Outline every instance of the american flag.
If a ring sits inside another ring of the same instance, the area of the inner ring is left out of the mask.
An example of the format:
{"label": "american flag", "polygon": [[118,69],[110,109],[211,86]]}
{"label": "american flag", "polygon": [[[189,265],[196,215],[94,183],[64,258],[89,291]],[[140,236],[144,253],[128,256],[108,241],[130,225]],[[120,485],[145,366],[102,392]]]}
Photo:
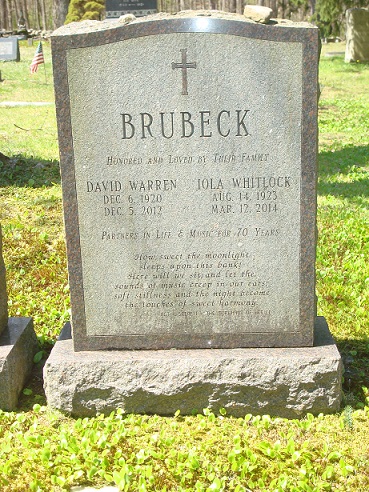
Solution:
{"label": "american flag", "polygon": [[42,45],[41,41],[40,41],[37,48],[31,64],[30,67],[31,74],[37,72],[38,66],[39,65],[43,63],[44,63],[44,59]]}

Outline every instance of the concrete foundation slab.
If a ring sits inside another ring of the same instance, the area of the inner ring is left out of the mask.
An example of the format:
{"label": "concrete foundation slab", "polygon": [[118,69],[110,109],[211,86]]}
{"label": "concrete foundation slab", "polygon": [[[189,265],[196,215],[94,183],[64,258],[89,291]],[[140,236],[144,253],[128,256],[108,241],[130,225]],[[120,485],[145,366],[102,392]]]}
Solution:
{"label": "concrete foundation slab", "polygon": [[12,317],[8,319],[8,324],[0,337],[0,409],[7,411],[12,411],[16,409],[19,395],[23,388],[25,383],[29,377],[32,369],[34,356],[38,349],[38,345],[37,338],[34,331],[32,318]]}
{"label": "concrete foundation slab", "polygon": [[226,409],[228,415],[239,417],[249,413],[293,418],[302,416],[309,412],[313,414],[335,412],[340,409],[342,365],[341,358],[324,318],[318,317],[315,328],[315,342],[313,347],[297,348],[204,349],[143,351],[90,351],[74,352],[69,325],[66,325],[44,368],[44,383],[48,403],[51,407],[76,416],[92,416],[98,413],[106,414],[118,408],[130,413],[172,415],[179,409],[183,415],[198,412],[207,407],[216,412],[222,407]]}

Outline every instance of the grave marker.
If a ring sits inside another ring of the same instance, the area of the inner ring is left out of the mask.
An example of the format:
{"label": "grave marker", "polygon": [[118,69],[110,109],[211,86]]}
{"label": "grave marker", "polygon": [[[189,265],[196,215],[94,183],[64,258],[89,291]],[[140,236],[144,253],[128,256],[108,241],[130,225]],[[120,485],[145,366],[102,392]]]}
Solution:
{"label": "grave marker", "polygon": [[[103,43],[104,31],[74,38],[73,48],[67,46],[69,37],[54,37],[54,52],[58,61],[56,95],[64,110],[59,122],[62,153],[73,146],[73,153],[62,161],[68,249],[74,253],[69,257],[75,350],[116,348],[121,349],[206,348],[268,346],[312,346],[315,314],[314,266],[315,258],[316,157],[316,104],[317,52],[313,50],[318,36],[317,29],[276,26],[265,29],[246,22],[197,17],[132,24],[118,32],[113,43]],[[102,79],[107,90],[99,92]],[[96,134],[104,137],[96,146]]]}
{"label": "grave marker", "polygon": [[7,38],[0,38],[0,60],[7,61],[20,61],[19,41],[17,37],[9,37]]}
{"label": "grave marker", "polygon": [[130,14],[134,15],[136,17],[140,17],[155,14],[158,10],[157,4],[157,0],[106,0],[106,19],[116,19],[123,15]]}
{"label": "grave marker", "polygon": [[[107,22],[92,26],[83,23],[58,29],[52,39],[52,44],[72,311],[74,354],[70,354],[70,340],[58,343],[46,368],[46,385],[51,403],[78,413],[95,407],[96,401],[82,402],[79,397],[69,396],[77,407],[70,408],[71,401],[56,402],[53,395],[68,366],[71,379],[77,370],[84,375],[101,360],[100,372],[94,379],[118,394],[127,382],[109,384],[124,367],[143,363],[150,375],[161,359],[170,365],[181,356],[168,349],[183,349],[184,363],[206,384],[197,360],[211,361],[211,372],[222,373],[221,365],[235,354],[228,349],[238,349],[240,356],[253,366],[255,359],[248,347],[312,347],[315,327],[327,332],[323,319],[316,321],[315,286],[317,109],[318,30],[310,25],[284,21],[262,26],[239,15],[215,12],[186,12],[174,16],[163,14],[125,25]],[[295,366],[308,352],[295,357],[297,348],[288,352],[294,361],[292,374],[301,371]],[[260,352],[262,359],[277,361],[283,352]],[[118,358],[108,355],[107,349],[120,350]],[[109,358],[115,376],[103,363]],[[336,351],[330,360],[339,368]],[[109,394],[106,410],[114,398]],[[190,396],[186,409],[193,404]],[[258,377],[248,387],[261,381]]]}
{"label": "grave marker", "polygon": [[5,266],[2,254],[2,232],[0,227],[0,409],[6,411],[12,411],[16,409],[19,395],[31,373],[33,363],[33,359],[38,347],[37,339],[34,331],[32,318],[14,317],[8,318],[7,305],[7,297],[5,273]]}
{"label": "grave marker", "polygon": [[346,41],[345,62],[369,62],[369,8],[353,8],[346,10]]}

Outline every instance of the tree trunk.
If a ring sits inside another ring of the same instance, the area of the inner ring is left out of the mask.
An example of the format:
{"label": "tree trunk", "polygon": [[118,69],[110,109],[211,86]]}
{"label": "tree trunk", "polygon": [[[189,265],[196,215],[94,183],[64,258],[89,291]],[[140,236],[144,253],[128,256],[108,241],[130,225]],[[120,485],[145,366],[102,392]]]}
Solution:
{"label": "tree trunk", "polygon": [[276,18],[278,15],[278,13],[277,0],[271,0],[269,5],[273,12],[272,13],[272,18]]}
{"label": "tree trunk", "polygon": [[46,10],[45,7],[45,0],[40,0],[41,13],[42,25],[42,29],[45,30],[47,29]]}
{"label": "tree trunk", "polygon": [[7,22],[6,9],[6,5],[5,0],[0,0],[0,28],[7,30]]}
{"label": "tree trunk", "polygon": [[19,7],[18,2],[17,0],[13,0],[13,6],[15,18],[15,25],[18,26],[18,21],[20,17],[20,11]]}
{"label": "tree trunk", "polygon": [[28,12],[27,1],[25,0],[20,0],[21,9],[23,14],[23,16],[25,20],[26,28],[29,29],[29,21]]}
{"label": "tree trunk", "polygon": [[11,30],[13,29],[12,16],[12,2],[13,1],[9,0],[7,2],[7,16],[8,22],[7,20],[8,30],[12,31]]}
{"label": "tree trunk", "polygon": [[34,9],[35,7],[35,17],[36,29],[40,30],[41,29],[39,13],[39,4],[38,0],[35,0]]}
{"label": "tree trunk", "polygon": [[54,29],[55,29],[63,25],[64,25],[65,20],[68,12],[69,0],[53,0],[53,25]]}

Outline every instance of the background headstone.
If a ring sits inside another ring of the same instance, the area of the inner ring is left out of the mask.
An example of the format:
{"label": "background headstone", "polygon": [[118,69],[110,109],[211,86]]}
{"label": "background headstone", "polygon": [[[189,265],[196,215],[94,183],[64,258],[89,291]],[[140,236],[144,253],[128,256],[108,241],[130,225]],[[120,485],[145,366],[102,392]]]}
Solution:
{"label": "background headstone", "polygon": [[359,8],[353,8],[346,11],[346,43],[345,62],[369,62],[369,9]]}
{"label": "background headstone", "polygon": [[17,37],[8,37],[6,38],[0,38],[0,60],[7,61],[20,61],[19,41]]}
{"label": "background headstone", "polygon": [[116,19],[122,16],[127,14],[131,14],[136,17],[140,17],[150,15],[156,13],[158,10],[157,4],[157,0],[106,0],[106,19]]}
{"label": "background headstone", "polygon": [[1,225],[0,227],[0,409],[6,411],[12,411],[16,409],[19,395],[31,373],[33,365],[33,358],[38,349],[38,342],[33,327],[32,318],[12,317],[8,319],[7,312],[7,297],[5,277],[5,268],[2,253],[2,246]]}

